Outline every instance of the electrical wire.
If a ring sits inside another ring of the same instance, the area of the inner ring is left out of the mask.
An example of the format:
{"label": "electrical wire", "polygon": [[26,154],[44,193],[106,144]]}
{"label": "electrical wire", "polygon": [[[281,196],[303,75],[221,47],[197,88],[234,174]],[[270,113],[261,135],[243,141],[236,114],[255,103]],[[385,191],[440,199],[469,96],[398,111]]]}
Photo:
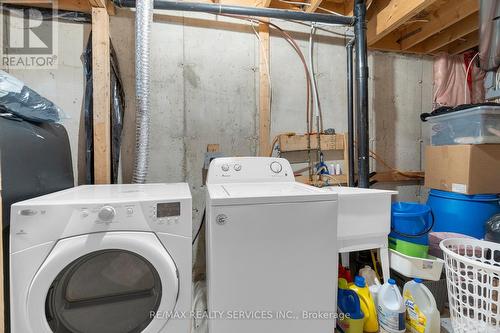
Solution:
{"label": "electrical wire", "polygon": [[[467,97],[468,87],[467,87],[469,71],[470,71],[471,67],[473,64],[475,59],[479,54],[479,52],[477,52],[471,60],[467,68],[465,77],[464,88],[464,101],[466,105],[467,103]],[[472,99],[472,96],[471,97]]]}
{"label": "electrical wire", "polygon": [[319,116],[320,122],[319,130],[322,134],[323,130],[323,116],[318,92],[317,85],[316,77],[314,67],[314,38],[316,30],[315,24],[311,24],[311,28],[309,42],[309,64],[311,80],[313,92],[315,111],[316,109],[316,116]]}
{"label": "electrical wire", "polygon": [[206,209],[204,209],[204,210],[200,224],[198,229],[192,241],[192,245],[194,245],[201,232],[203,226],[205,222],[206,216]]}

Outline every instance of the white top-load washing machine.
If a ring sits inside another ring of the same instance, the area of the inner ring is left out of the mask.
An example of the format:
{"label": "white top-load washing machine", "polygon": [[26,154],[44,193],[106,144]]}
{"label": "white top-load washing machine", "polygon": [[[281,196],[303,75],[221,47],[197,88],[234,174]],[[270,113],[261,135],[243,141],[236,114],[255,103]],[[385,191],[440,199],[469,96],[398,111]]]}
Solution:
{"label": "white top-load washing machine", "polygon": [[182,314],[189,314],[191,301],[191,234],[191,195],[187,184],[113,185],[82,186],[14,204],[11,211],[11,241],[10,246],[11,282],[11,317],[12,333],[44,333],[54,332],[117,333],[132,332],[155,333],[187,333],[191,330],[189,317],[184,319]]}
{"label": "white top-load washing machine", "polygon": [[221,158],[213,160],[209,169],[207,183],[207,223],[206,227],[209,333],[328,333],[334,331],[335,323],[337,284],[337,194],[295,182],[292,169],[287,159],[243,157],[239,158]]}

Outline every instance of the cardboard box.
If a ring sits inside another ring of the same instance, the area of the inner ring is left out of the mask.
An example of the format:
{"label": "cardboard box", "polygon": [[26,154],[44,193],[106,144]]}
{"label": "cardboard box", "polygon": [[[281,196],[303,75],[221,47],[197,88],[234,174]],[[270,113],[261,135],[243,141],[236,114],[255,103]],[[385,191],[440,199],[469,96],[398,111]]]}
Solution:
{"label": "cardboard box", "polygon": [[495,194],[500,193],[500,144],[485,144],[483,145],[459,145],[437,146],[427,146],[425,156],[425,186],[430,188],[467,194]]}

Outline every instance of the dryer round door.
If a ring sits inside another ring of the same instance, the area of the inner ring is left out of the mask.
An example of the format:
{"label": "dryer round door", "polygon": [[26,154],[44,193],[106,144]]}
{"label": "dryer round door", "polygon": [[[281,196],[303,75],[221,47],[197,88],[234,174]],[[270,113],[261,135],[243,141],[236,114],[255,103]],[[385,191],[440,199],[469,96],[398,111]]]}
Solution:
{"label": "dryer round door", "polygon": [[28,318],[33,332],[76,333],[94,333],[98,332],[115,333],[159,333],[167,323],[169,314],[174,311],[179,291],[178,275],[174,261],[156,236],[152,233],[140,232],[110,232],[77,236],[58,241],[38,271],[31,283],[28,295]]}

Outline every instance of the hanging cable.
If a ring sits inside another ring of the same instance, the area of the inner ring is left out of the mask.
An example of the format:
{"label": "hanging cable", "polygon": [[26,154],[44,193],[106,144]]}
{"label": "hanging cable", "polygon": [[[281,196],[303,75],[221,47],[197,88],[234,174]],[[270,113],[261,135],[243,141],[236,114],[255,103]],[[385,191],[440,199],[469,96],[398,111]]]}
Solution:
{"label": "hanging cable", "polygon": [[[467,68],[465,77],[464,88],[464,104],[467,104],[467,97],[468,87],[467,87],[469,71],[473,65],[475,59],[479,54],[479,52],[477,52],[471,60]],[[471,103],[472,101],[471,102],[472,97],[472,95],[470,101]]]}

